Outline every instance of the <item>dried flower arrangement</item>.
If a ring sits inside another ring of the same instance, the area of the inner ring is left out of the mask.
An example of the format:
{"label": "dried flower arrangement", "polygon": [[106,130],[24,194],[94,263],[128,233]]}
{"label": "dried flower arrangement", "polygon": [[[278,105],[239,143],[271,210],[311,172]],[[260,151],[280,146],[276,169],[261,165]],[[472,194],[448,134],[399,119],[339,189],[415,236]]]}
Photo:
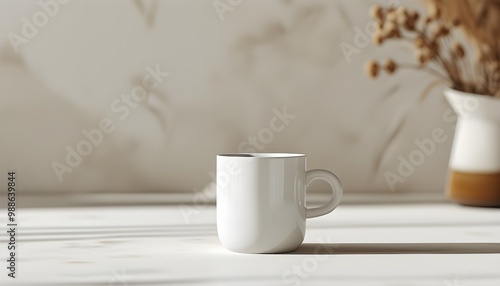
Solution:
{"label": "dried flower arrangement", "polygon": [[[400,68],[420,69],[429,72],[443,80],[454,89],[466,92],[500,97],[500,0],[427,0],[428,16],[422,17],[419,12],[401,7],[384,7],[373,6],[370,11],[370,15],[376,22],[376,30],[372,37],[374,45],[380,45],[387,41],[395,39],[410,41],[416,50],[415,55],[417,64],[398,64],[390,58],[383,64],[373,60],[365,63],[365,72],[374,79],[382,71],[392,74]],[[460,42],[457,29],[462,29],[470,38],[475,49],[475,56],[466,53],[466,47]]]}

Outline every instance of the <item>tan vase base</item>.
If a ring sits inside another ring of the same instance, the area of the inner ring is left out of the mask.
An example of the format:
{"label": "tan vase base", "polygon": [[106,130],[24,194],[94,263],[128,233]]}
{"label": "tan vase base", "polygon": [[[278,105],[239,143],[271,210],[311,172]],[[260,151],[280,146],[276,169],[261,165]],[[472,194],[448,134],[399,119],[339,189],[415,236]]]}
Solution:
{"label": "tan vase base", "polygon": [[467,173],[454,171],[450,171],[448,186],[448,197],[458,203],[471,206],[496,207],[500,207],[500,173],[485,174],[481,173]]}

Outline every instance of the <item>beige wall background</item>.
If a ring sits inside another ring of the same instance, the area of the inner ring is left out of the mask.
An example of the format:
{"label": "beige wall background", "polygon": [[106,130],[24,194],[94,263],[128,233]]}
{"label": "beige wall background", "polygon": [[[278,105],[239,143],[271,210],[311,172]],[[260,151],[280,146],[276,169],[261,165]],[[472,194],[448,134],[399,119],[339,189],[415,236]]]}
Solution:
{"label": "beige wall background", "polygon": [[[0,171],[17,170],[20,189],[27,192],[189,192],[210,186],[217,153],[239,151],[250,135],[258,137],[261,152],[299,152],[308,154],[308,167],[330,169],[340,177],[347,192],[441,192],[444,187],[454,124],[445,118],[449,108],[442,95],[442,88],[433,89],[425,98],[426,87],[433,79],[426,74],[406,71],[372,80],[363,74],[363,62],[374,57],[381,59],[390,56],[398,60],[412,61],[410,44],[391,43],[381,49],[369,45],[364,35],[369,24],[368,9],[374,3],[419,6],[408,1],[274,0],[215,1],[211,0],[94,0],[61,2],[8,0],[0,2],[0,94]],[[168,72],[168,76],[124,117],[124,111],[118,112],[116,102],[141,85],[149,67]],[[97,128],[104,117],[116,127],[73,168],[66,163],[67,147],[75,149],[86,138],[82,131]],[[419,150],[415,140],[428,140],[435,129],[443,130],[443,141],[413,167],[410,175],[397,172],[403,158],[407,160]],[[285,110],[293,116],[280,132],[264,131],[279,111]],[[24,18],[37,28],[16,51],[12,43],[13,34],[23,37]],[[402,176],[392,190],[386,180],[387,172]],[[49,3],[53,13],[45,21],[40,12],[45,13],[41,3]],[[59,163],[66,165],[59,181],[53,166]],[[353,53],[347,58],[341,49],[346,43]],[[218,13],[216,6],[227,11]]]}

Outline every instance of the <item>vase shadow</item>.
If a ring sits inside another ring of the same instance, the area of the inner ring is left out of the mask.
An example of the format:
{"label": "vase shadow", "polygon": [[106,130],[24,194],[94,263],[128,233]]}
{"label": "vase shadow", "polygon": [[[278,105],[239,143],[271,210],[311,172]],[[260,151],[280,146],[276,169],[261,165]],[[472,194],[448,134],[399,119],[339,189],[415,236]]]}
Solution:
{"label": "vase shadow", "polygon": [[304,255],[338,255],[361,254],[475,254],[500,253],[500,243],[304,243],[296,250],[289,254]]}

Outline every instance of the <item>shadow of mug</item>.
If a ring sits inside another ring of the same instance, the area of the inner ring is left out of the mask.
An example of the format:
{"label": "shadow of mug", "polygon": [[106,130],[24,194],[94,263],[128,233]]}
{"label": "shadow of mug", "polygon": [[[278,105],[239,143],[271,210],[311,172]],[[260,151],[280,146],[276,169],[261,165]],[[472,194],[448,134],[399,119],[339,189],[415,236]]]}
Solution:
{"label": "shadow of mug", "polygon": [[500,243],[304,243],[296,250],[289,254],[304,255],[339,255],[362,254],[467,254],[490,253],[500,253]]}

